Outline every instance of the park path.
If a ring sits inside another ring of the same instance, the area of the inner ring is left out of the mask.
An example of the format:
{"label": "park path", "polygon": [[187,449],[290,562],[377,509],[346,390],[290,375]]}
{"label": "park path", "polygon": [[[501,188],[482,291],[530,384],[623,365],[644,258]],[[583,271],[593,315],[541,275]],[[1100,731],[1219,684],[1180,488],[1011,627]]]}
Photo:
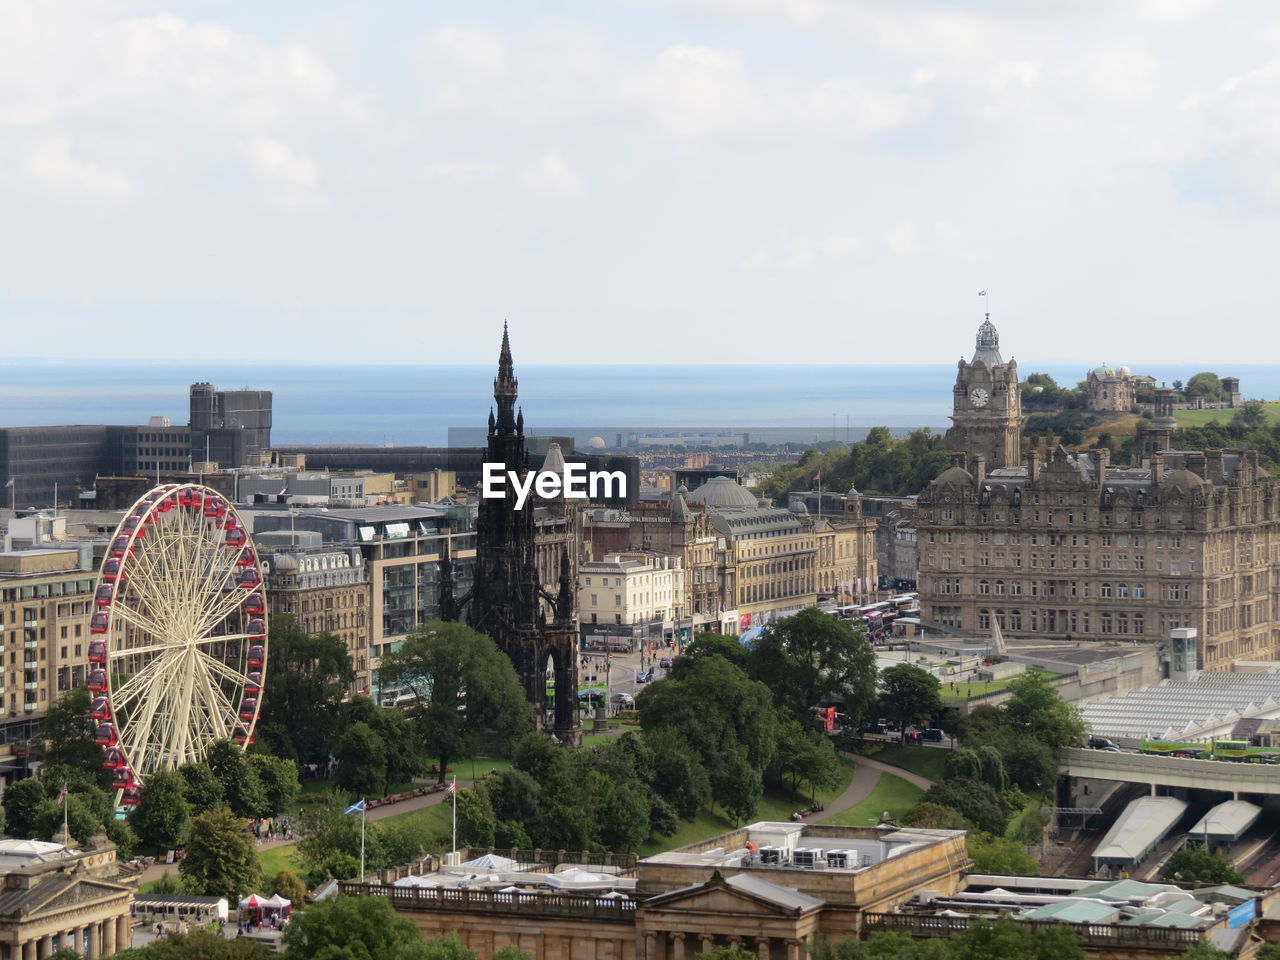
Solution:
{"label": "park path", "polygon": [[927,778],[900,767],[888,764],[869,757],[841,752],[841,755],[860,765],[864,764],[880,772],[893,774],[927,792],[935,783]]}
{"label": "park path", "polygon": [[882,772],[863,764],[863,758],[856,758],[854,773],[849,786],[842,794],[826,804],[824,810],[807,816],[805,822],[819,822],[851,808],[864,799],[872,792],[880,778]]}
{"label": "park path", "polygon": [[[375,821],[399,814],[411,812],[437,805],[448,800],[451,795],[446,791],[441,791],[366,810],[367,821]],[[141,876],[140,883],[147,883],[160,879],[166,872],[177,875],[177,864],[158,862],[148,868]],[[296,840],[277,839],[273,840],[261,840],[256,847],[259,852],[295,843]],[[458,779],[458,789],[470,788],[475,781]],[[421,780],[423,784],[434,783],[434,780]]]}

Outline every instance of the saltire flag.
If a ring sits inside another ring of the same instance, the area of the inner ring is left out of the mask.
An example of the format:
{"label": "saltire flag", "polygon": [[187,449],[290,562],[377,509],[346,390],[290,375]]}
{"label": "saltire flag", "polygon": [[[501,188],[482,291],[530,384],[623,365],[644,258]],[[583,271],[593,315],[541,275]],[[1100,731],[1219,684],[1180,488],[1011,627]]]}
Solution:
{"label": "saltire flag", "polygon": [[344,814],[348,814],[364,812],[366,808],[366,804],[364,799],[360,799],[344,810]]}
{"label": "saltire flag", "polygon": [[984,290],[979,291],[978,295],[980,296],[984,296],[984,297],[988,295],[988,290],[986,289],[982,289]]}
{"label": "saltire flag", "polygon": [[451,781],[447,787],[447,793],[455,793],[457,785],[456,782],[456,778],[452,781]]}

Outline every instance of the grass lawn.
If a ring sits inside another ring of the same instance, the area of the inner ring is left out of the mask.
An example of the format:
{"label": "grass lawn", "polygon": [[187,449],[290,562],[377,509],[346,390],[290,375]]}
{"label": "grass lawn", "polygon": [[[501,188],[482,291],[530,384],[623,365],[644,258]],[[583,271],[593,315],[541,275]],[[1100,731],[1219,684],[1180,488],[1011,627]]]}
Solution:
{"label": "grass lawn", "polygon": [[1003,690],[1008,687],[1010,679],[992,681],[957,681],[956,689],[952,689],[949,681],[944,681],[940,692],[943,703],[951,703],[962,702],[975,697],[980,697]]}
{"label": "grass lawn", "polygon": [[[1215,421],[1225,423],[1229,423],[1238,410],[1230,409],[1215,409],[1201,410],[1192,409],[1188,410],[1174,410],[1174,417],[1179,427],[1202,426]],[[1280,422],[1280,403],[1274,402],[1263,403],[1263,411],[1272,423]]]}
{"label": "grass lawn", "polygon": [[897,744],[888,745],[881,751],[868,755],[881,762],[902,768],[931,780],[938,781],[943,779],[945,763],[949,752],[941,749]]}
{"label": "grass lawn", "polygon": [[886,810],[896,820],[917,803],[923,791],[899,777],[883,773],[872,792],[858,804],[821,822],[827,824],[864,827],[874,825]]}

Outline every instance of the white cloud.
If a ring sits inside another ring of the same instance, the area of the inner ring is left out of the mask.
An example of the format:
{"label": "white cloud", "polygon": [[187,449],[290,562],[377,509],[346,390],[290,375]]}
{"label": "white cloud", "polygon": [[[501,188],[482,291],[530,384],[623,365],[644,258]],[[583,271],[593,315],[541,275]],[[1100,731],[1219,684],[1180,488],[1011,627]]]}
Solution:
{"label": "white cloud", "polygon": [[585,193],[585,185],[581,176],[557,153],[551,152],[545,154],[521,172],[520,181],[524,186],[535,193],[568,199],[580,197]]}
{"label": "white cloud", "polygon": [[423,169],[423,174],[429,180],[445,181],[461,185],[472,185],[491,180],[499,171],[498,165],[487,163],[442,162],[427,164]]}
{"label": "white cloud", "polygon": [[320,188],[320,173],[315,161],[308,155],[296,152],[288,144],[270,137],[260,136],[249,139],[241,147],[242,158],[253,177],[263,185],[265,195],[273,207],[283,212],[296,213],[319,213],[328,208],[328,199]]}
{"label": "white cloud", "polygon": [[29,141],[16,171],[25,182],[66,198],[82,199],[111,206],[127,206],[136,193],[136,184],[128,174],[81,159],[74,155],[70,138],[63,136],[43,136]]}
{"label": "white cloud", "polygon": [[[13,0],[5,5],[5,29],[0,32],[0,138],[9,143],[7,169],[0,168],[4,181],[62,184],[69,196],[114,195],[120,203],[137,194],[156,165],[165,170],[186,170],[223,151],[235,152],[247,136],[276,136],[277,132],[370,129],[378,120],[363,98],[347,92],[335,72],[312,49],[295,42],[275,42],[213,22],[192,22],[171,14],[133,15],[134,4],[88,0]],[[14,158],[33,155],[37,160],[19,164]]]}
{"label": "white cloud", "polygon": [[884,245],[890,253],[901,256],[917,252],[918,248],[917,232],[914,224],[909,221],[904,221],[896,224],[887,231],[884,237]]}

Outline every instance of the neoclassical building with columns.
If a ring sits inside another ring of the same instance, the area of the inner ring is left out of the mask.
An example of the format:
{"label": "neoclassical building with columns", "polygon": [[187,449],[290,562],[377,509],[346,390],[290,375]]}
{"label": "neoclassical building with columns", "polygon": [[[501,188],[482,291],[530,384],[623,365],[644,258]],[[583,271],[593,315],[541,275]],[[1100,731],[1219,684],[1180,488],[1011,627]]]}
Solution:
{"label": "neoclassical building with columns", "polygon": [[80,955],[95,960],[131,946],[131,906],[137,879],[116,861],[116,846],[100,835],[86,850],[75,850],[58,843],[14,839],[0,841],[0,960],[45,960],[61,947],[73,949]]}
{"label": "neoclassical building with columns", "polygon": [[692,960],[713,946],[735,946],[751,951],[761,960],[804,960],[815,937],[858,936],[869,913],[887,913],[925,890],[948,896],[962,887],[968,863],[963,831],[829,826],[820,824],[760,822],[681,848],[638,860],[630,855],[597,855],[560,851],[467,851],[476,859],[452,865],[434,863],[385,873],[377,882],[342,882],[342,894],[383,896],[428,937],[453,932],[483,960],[509,943],[531,952],[536,960]]}

